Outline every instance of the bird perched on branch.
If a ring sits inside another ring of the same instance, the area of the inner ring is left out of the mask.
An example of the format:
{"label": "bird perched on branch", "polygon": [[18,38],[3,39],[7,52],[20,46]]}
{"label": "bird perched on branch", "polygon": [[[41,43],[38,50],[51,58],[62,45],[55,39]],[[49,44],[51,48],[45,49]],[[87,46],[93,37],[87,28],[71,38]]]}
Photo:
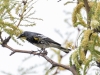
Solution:
{"label": "bird perched on branch", "polygon": [[48,37],[45,36],[39,33],[27,31],[25,31],[21,34],[20,34],[18,38],[20,38],[25,37],[27,41],[36,46],[40,48],[42,49],[40,50],[45,50],[45,48],[47,48],[52,47],[57,48],[65,52],[66,53],[67,53],[71,50],[69,49],[64,48],[61,46],[62,45],[58,43]]}

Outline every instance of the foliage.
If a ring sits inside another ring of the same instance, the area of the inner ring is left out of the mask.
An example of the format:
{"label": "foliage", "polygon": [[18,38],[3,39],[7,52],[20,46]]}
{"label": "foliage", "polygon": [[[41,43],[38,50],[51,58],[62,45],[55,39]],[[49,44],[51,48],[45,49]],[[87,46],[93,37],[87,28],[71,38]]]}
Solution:
{"label": "foliage", "polygon": [[[73,65],[74,63],[77,69],[78,74],[81,75],[82,75],[82,71],[81,73],[80,70],[83,71],[83,75],[87,75],[88,70],[92,62],[93,61],[98,62],[100,63],[99,57],[100,59],[100,50],[99,52],[100,43],[99,45],[100,41],[99,39],[100,39],[99,33],[100,27],[100,11],[99,6],[100,8],[100,2],[96,1],[98,0],[92,1],[91,1],[87,3],[89,7],[87,7],[85,1],[78,0],[79,2],[76,6],[73,11],[72,18],[73,25],[74,27],[78,27],[80,25],[84,27],[84,30],[82,34],[81,35],[82,38],[81,39],[80,44],[75,52],[73,52],[70,58],[70,61],[73,61]],[[85,18],[84,20],[82,13],[81,15],[81,10],[85,10],[87,13],[87,19],[85,22]],[[87,53],[91,53],[89,54],[87,56]],[[69,63],[72,65],[72,62]],[[97,47],[99,48],[96,48]]]}
{"label": "foliage", "polygon": [[23,32],[20,28],[19,30],[19,26],[33,26],[36,24],[32,21],[35,19],[40,20],[42,19],[37,18],[33,18],[33,16],[35,13],[36,12],[31,12],[34,10],[32,5],[34,4],[34,1],[29,1],[31,0],[25,1],[19,1],[13,0],[15,1],[11,0],[0,0],[0,7],[1,5],[0,10],[0,32],[4,32],[11,36],[12,40],[16,42],[17,44],[22,45],[16,40],[15,36],[16,37]]}

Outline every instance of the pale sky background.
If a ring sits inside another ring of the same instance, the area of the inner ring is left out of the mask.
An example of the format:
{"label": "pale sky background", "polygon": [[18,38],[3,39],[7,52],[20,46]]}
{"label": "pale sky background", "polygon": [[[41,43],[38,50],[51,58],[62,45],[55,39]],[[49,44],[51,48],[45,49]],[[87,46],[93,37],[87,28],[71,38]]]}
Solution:
{"label": "pale sky background", "polygon": [[[59,2],[56,1],[58,0],[38,0],[38,1],[34,6],[35,11],[36,9],[36,14],[34,16],[38,18],[42,18],[44,20],[42,21],[37,21],[33,20],[37,23],[36,26],[30,27],[19,27],[23,30],[28,31],[38,32],[41,33],[45,35],[62,44],[65,42],[63,41],[67,38],[66,31],[67,33],[74,32],[74,34],[70,36],[69,41],[74,41],[75,43],[75,39],[77,36],[77,32],[76,28],[72,27],[69,27],[69,25],[66,25],[68,24],[64,22],[64,19],[69,19],[70,25],[71,23],[71,16],[74,6],[75,8],[75,3],[71,4],[69,4],[65,6],[64,5],[65,2],[68,1],[68,0],[63,0]],[[12,52],[11,51],[5,48],[0,47],[1,52],[0,53],[0,71],[4,71],[11,73],[13,73],[13,75],[20,75],[18,74],[17,74],[17,70],[20,65],[23,67],[28,68],[31,66],[39,65],[40,64],[44,64],[42,63],[47,61],[44,58],[36,56],[31,55],[32,57],[27,61],[23,64],[22,65],[22,60],[26,57],[30,56],[29,54],[17,53],[13,54],[15,55],[10,56],[8,55]],[[11,40],[10,41],[8,44],[14,48],[20,49],[31,50],[37,50],[37,47],[32,45],[33,44],[28,43],[27,41],[24,43],[20,42],[24,45],[23,46],[19,46]],[[35,71],[38,71],[38,74],[33,74],[36,75],[43,75],[43,72],[42,72],[44,68],[44,66],[42,66],[38,68],[37,67]],[[62,63],[67,64],[68,66],[69,53],[66,57],[66,58],[63,59]],[[63,38],[58,35],[55,31],[55,29],[60,31],[61,35],[62,33]],[[50,56],[54,53],[51,51],[50,52],[48,48],[47,51],[48,49],[48,56]],[[65,72],[60,72],[62,73],[56,74],[59,75],[66,75]],[[64,13],[64,11],[69,12],[71,12],[71,14],[67,15]],[[69,72],[69,75],[71,74],[70,72],[66,71],[68,75]],[[48,61],[47,65],[51,66]],[[0,75],[4,75],[1,72],[0,73]],[[26,74],[29,75],[34,75],[32,74]],[[56,57],[54,59],[56,62]],[[62,53],[64,54],[63,51]],[[69,0],[70,1],[72,0]]]}

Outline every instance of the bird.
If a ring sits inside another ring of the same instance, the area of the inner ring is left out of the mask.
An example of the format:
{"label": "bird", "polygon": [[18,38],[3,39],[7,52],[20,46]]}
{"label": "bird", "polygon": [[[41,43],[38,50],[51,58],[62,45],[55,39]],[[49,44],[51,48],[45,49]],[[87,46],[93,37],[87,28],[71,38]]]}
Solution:
{"label": "bird", "polygon": [[59,48],[57,49],[61,50],[66,53],[70,53],[68,52],[72,49],[68,49],[61,46],[62,45],[57,42],[46,36],[45,36],[42,34],[36,32],[26,31],[25,31],[21,33],[18,37],[18,38],[22,38],[23,37],[29,42],[34,45],[38,47],[42,50],[46,50],[44,49],[52,47],[55,48]]}

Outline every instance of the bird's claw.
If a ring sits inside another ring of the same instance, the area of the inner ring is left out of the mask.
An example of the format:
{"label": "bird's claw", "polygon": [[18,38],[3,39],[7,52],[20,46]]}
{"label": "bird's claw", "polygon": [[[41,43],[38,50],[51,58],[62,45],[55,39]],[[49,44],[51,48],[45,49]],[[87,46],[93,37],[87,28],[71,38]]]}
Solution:
{"label": "bird's claw", "polygon": [[48,52],[44,49],[39,50],[38,48],[39,53],[42,54],[46,54],[46,56]]}

